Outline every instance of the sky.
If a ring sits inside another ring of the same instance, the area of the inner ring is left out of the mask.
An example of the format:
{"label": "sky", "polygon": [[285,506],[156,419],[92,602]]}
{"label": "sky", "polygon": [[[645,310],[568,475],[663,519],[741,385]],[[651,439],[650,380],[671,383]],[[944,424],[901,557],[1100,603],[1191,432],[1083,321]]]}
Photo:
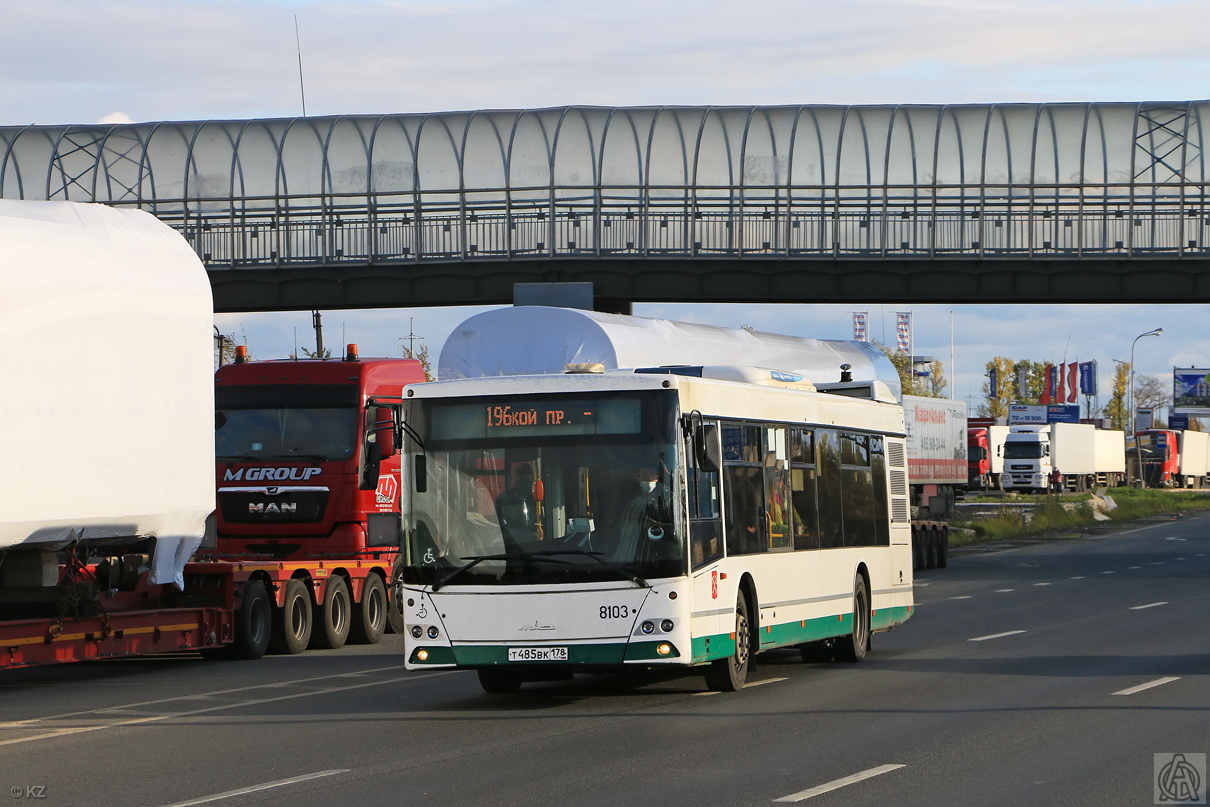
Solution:
{"label": "sky", "polygon": [[[301,53],[307,115],[394,113],[565,105],[891,103],[1190,100],[1207,97],[1210,53],[1199,39],[1175,33],[1210,29],[1210,4],[1202,0],[690,0],[347,0],[340,2],[157,0],[0,0],[0,112],[2,125],[280,117],[300,114],[299,57]],[[1210,334],[1206,305],[1009,305],[989,306],[769,305],[636,305],[634,314],[835,339],[852,338],[852,311],[869,311],[872,338],[893,342],[896,310],[913,310],[915,351],[949,363],[953,316],[954,396],[979,402],[985,362],[996,355],[1041,361],[1099,360],[1103,403],[1107,400],[1114,359],[1128,361],[1135,336],[1161,326],[1164,336],[1137,341],[1137,372],[1168,376],[1173,366],[1210,366]],[[481,308],[324,311],[325,344],[360,343],[362,355],[400,355],[400,339],[415,331],[435,356],[454,326]],[[314,343],[310,313],[217,315],[215,323],[261,358],[277,358]]]}

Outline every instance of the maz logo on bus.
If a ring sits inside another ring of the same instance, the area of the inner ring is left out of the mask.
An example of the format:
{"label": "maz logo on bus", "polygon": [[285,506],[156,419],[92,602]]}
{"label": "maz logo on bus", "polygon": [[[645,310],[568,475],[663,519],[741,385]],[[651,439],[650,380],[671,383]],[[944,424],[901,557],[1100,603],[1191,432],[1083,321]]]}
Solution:
{"label": "maz logo on bus", "polygon": [[241,468],[234,471],[229,469],[225,470],[223,481],[306,481],[322,473],[322,469],[317,467],[303,468],[275,467],[254,467],[252,468]]}

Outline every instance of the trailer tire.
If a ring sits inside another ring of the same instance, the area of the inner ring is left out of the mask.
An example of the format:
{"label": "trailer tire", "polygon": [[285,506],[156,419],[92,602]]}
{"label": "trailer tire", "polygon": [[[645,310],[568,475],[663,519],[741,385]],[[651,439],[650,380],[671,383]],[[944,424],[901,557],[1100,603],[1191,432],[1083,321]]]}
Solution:
{"label": "trailer tire", "polygon": [[921,534],[921,529],[914,523],[911,527],[911,542],[913,571],[920,571],[924,569],[923,537]]}
{"label": "trailer tire", "polygon": [[323,603],[314,606],[314,618],[310,646],[320,649],[339,649],[347,642],[351,627],[352,610],[348,586],[342,577],[332,575],[325,584]]}
{"label": "trailer tire", "polygon": [[396,595],[399,590],[397,583],[401,579],[403,564],[401,556],[392,566],[391,578],[387,586],[386,632],[400,635],[404,633],[406,623],[402,603]]}
{"label": "trailer tire", "polygon": [[947,568],[948,562],[948,526],[943,526],[938,529],[938,560],[937,567],[942,569]]}
{"label": "trailer tire", "polygon": [[366,577],[363,589],[361,602],[354,607],[354,619],[351,627],[350,642],[357,644],[376,644],[380,642],[386,627],[388,602],[386,591],[381,576],[372,572]]}
{"label": "trailer tire", "polygon": [[853,663],[864,660],[870,644],[870,605],[865,580],[861,574],[857,574],[855,579],[853,601],[853,628],[850,635],[836,639],[836,660]]}
{"label": "trailer tire", "polygon": [[732,655],[725,658],[712,661],[705,671],[705,681],[710,690],[720,692],[733,692],[742,688],[746,680],[751,654],[751,640],[747,601],[742,589],[738,592],[735,613],[735,649]]}
{"label": "trailer tire", "polygon": [[270,647],[271,651],[276,654],[301,654],[307,647],[311,637],[313,620],[312,607],[309,594],[303,582],[297,579],[291,579],[285,583],[283,607],[274,609],[274,621]]}
{"label": "trailer tire", "polygon": [[244,584],[241,604],[234,616],[234,640],[225,649],[228,656],[235,659],[252,660],[261,658],[268,649],[272,632],[271,606],[264,585],[260,581],[250,580]]}
{"label": "trailer tire", "polygon": [[924,564],[924,569],[929,570],[935,569],[937,565],[937,540],[935,528],[931,526],[923,530]]}

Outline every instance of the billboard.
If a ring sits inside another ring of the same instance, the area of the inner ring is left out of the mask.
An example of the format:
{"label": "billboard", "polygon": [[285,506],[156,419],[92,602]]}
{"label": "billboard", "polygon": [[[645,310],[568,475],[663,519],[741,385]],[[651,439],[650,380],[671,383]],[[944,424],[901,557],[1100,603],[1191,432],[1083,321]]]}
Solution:
{"label": "billboard", "polygon": [[1009,425],[1027,425],[1032,424],[1041,425],[1058,422],[1067,423],[1079,423],[1079,405],[1028,405],[1014,404],[1009,406]]}
{"label": "billboard", "polygon": [[1173,396],[1175,408],[1183,410],[1202,410],[1202,413],[1210,413],[1210,369],[1200,368],[1174,368],[1173,374],[1174,378]]}

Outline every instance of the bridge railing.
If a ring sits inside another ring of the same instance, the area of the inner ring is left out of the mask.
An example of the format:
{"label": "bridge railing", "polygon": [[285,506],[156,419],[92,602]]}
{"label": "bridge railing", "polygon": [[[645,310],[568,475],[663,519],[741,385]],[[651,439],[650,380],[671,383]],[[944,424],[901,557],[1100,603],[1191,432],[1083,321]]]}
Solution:
{"label": "bridge railing", "polygon": [[972,258],[1203,256],[1210,250],[1210,212],[1203,186],[1145,188],[1132,184],[1129,195],[1124,188],[1077,186],[987,189],[905,188],[835,188],[642,187],[455,191],[383,194],[366,201],[366,195],[254,198],[224,201],[156,200],[153,213],[180,230],[211,269],[301,265],[565,257],[768,258]]}

